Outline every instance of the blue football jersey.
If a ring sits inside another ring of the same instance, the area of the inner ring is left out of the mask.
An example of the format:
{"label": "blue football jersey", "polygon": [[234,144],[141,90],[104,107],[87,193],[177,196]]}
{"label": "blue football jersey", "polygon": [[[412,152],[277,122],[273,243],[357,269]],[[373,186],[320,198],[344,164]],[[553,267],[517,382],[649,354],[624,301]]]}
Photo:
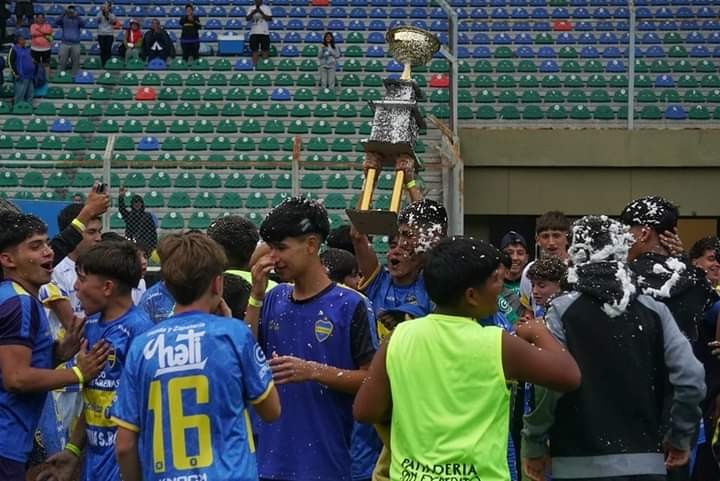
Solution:
{"label": "blue football jersey", "polygon": [[[353,395],[332,390],[316,382],[280,384],[278,391],[283,408],[281,417],[272,424],[260,423],[259,433],[258,464],[260,477],[290,481],[351,481],[351,437],[353,426],[352,407]],[[259,342],[268,355],[289,355],[353,371],[371,360],[375,350],[366,301],[362,295],[346,287],[333,284],[312,298],[296,301],[292,298],[293,287],[288,284],[280,284],[265,296],[259,329]]]}
{"label": "blue football jersey", "polygon": [[173,315],[175,307],[175,301],[172,295],[167,289],[163,281],[159,281],[145,291],[138,305],[138,307],[144,310],[150,320],[155,323],[161,322]]}
{"label": "blue football jersey", "polygon": [[[45,311],[41,303],[16,283],[7,280],[0,283],[0,345],[22,345],[32,350],[30,366],[41,369],[53,369],[53,340]],[[5,389],[0,371],[0,456],[22,463],[27,461],[32,447],[33,437],[42,413],[48,393],[44,392],[20,393],[10,392]]]}
{"label": "blue football jersey", "polygon": [[85,336],[90,347],[103,340],[111,344],[111,352],[100,374],[86,384],[83,391],[84,415],[86,423],[87,443],[83,473],[83,480],[120,481],[119,470],[115,457],[116,426],[110,419],[111,406],[115,401],[117,389],[132,340],[145,331],[153,326],[143,311],[133,306],[123,316],[106,323],[97,314],[88,318],[85,325]]}
{"label": "blue football jersey", "polygon": [[386,267],[379,266],[377,272],[366,280],[361,287],[362,290],[372,303],[375,312],[379,317],[384,311],[399,307],[408,304],[417,305],[422,311],[424,315],[431,313],[435,308],[427,293],[422,274],[412,283],[406,286],[400,286],[395,284],[389,272]]}
{"label": "blue football jersey", "polygon": [[158,481],[170,479],[257,481],[255,452],[247,407],[262,401],[271,393],[272,377],[264,355],[247,326],[240,320],[220,317],[200,312],[187,312],[169,318],[138,337],[132,344],[119,386],[117,401],[112,412],[113,421],[119,426],[139,433],[139,457],[144,481]]}

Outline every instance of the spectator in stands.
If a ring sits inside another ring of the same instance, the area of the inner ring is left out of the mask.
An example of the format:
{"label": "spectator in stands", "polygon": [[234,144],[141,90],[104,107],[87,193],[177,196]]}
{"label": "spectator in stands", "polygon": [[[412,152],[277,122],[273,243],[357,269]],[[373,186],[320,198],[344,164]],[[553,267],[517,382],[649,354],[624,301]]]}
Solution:
{"label": "spectator in stands", "polygon": [[130,28],[126,31],[123,44],[125,49],[125,57],[126,61],[132,58],[138,58],[142,47],[143,36],[141,31],[139,22],[133,19],[130,23]]}
{"label": "spectator in stands", "polygon": [[51,44],[53,37],[53,29],[51,25],[47,23],[44,14],[40,13],[35,16],[35,22],[30,26],[31,44],[31,54],[34,61],[44,67],[46,72],[46,76],[49,77],[50,73]]}
{"label": "spectator in stands", "polygon": [[59,71],[66,71],[68,58],[69,56],[72,62],[71,75],[76,75],[80,66],[80,31],[85,25],[85,21],[77,12],[74,6],[70,5],[66,9],[64,13],[56,19],[56,25],[62,28],[62,42],[59,53]]}
{"label": "spectator in stands", "polygon": [[185,15],[180,19],[181,33],[180,41],[183,53],[183,59],[187,62],[190,58],[197,59],[199,58],[199,46],[200,42],[199,35],[199,31],[202,27],[198,17],[194,15],[194,9],[192,5],[188,4],[185,7]]}
{"label": "spectator in stands", "polygon": [[116,21],[116,17],[112,12],[112,4],[106,1],[101,7],[101,8],[97,15],[98,28],[98,35],[97,39],[99,44],[101,64],[104,67],[112,55],[112,47],[114,40],[114,26]]}
{"label": "spectator in stands", "polygon": [[27,24],[29,27],[32,22],[34,13],[33,4],[32,0],[15,0],[15,7],[14,11],[16,18],[16,27],[19,28],[25,24],[25,19],[27,19]]}
{"label": "spectator in stands", "polygon": [[341,54],[340,49],[335,44],[334,35],[330,32],[326,32],[323,38],[323,42],[318,54],[319,60],[320,86],[322,88],[335,88],[336,81],[335,78],[335,73],[338,60]]}
{"label": "spectator in stands", "polygon": [[151,23],[151,29],[146,32],[142,41],[140,57],[149,61],[155,58],[160,58],[164,61],[175,55],[175,49],[172,41],[166,30],[162,28],[158,19],[153,19]]}
{"label": "spectator in stands", "polygon": [[148,252],[154,250],[157,244],[157,234],[155,221],[151,213],[145,211],[144,201],[140,195],[133,195],[131,201],[131,209],[126,209],[125,200],[126,188],[121,186],[118,206],[119,212],[126,224],[125,237],[137,243],[141,243],[146,246]]}
{"label": "spectator in stands", "polygon": [[18,33],[15,39],[15,44],[10,51],[8,60],[14,77],[15,89],[14,100],[16,104],[20,102],[32,102],[34,91],[34,84],[33,79],[35,67],[30,52],[25,45],[25,40],[22,34]]}
{"label": "spectator in stands", "polygon": [[270,43],[269,27],[268,23],[272,21],[272,12],[269,6],[263,4],[263,0],[255,0],[254,6],[249,7],[247,11],[246,20],[252,22],[250,41],[250,46],[252,53],[252,57],[253,65],[256,65],[260,50],[262,53],[263,60],[269,57]]}

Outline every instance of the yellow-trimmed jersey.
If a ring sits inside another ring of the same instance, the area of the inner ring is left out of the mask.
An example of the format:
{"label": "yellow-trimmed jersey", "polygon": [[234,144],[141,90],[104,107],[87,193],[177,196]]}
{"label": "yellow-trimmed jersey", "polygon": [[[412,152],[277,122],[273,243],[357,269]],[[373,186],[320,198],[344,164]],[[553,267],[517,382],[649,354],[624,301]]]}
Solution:
{"label": "yellow-trimmed jersey", "polygon": [[143,481],[158,481],[170,479],[196,479],[246,481],[257,481],[255,451],[248,413],[248,405],[262,402],[272,390],[272,375],[263,353],[244,322],[195,311],[183,313],[166,319],[139,337],[132,345],[120,385],[117,402],[112,413],[113,421],[121,427],[139,433],[139,454]]}
{"label": "yellow-trimmed jersey", "polygon": [[131,343],[136,337],[153,325],[142,310],[132,307],[122,316],[109,322],[103,321],[99,315],[92,316],[86,321],[85,332],[89,347],[105,339],[111,346],[111,352],[100,374],[85,385],[83,396],[84,417],[86,422],[87,444],[82,480],[87,481],[114,481],[120,479],[118,466],[115,457],[116,426],[110,419],[110,409],[116,398],[116,393]]}

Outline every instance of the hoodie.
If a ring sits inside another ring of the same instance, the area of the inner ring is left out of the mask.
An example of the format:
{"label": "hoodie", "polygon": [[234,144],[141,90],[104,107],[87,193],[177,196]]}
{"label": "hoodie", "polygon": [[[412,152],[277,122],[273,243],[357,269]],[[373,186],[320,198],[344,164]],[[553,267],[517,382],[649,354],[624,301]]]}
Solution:
{"label": "hoodie", "polygon": [[57,25],[62,28],[62,42],[65,44],[80,44],[80,30],[84,27],[85,23],[81,16],[77,13],[73,16],[71,16],[64,14],[58,17],[56,24]]}
{"label": "hoodie", "polygon": [[126,224],[126,231],[125,236],[129,239],[142,244],[147,251],[152,251],[157,244],[157,235],[156,226],[152,214],[145,211],[144,201],[140,195],[133,195],[131,199],[131,205],[138,201],[140,202],[140,207],[136,209],[132,207],[128,209],[125,203],[125,196],[121,195],[119,198],[118,208],[121,215]]}
{"label": "hoodie", "polygon": [[643,294],[648,295],[667,305],[682,332],[693,343],[698,340],[700,323],[705,312],[717,297],[702,270],[691,265],[683,259],[675,258],[653,253],[646,253],[639,256],[630,263],[630,267],[637,276],[638,286]]}
{"label": "hoodie", "polygon": [[[524,457],[540,457],[551,451],[554,478],[598,478],[665,474],[663,443],[665,439],[678,449],[688,449],[700,416],[699,404],[705,395],[704,371],[666,306],[650,297],[641,294],[625,261],[631,239],[623,225],[604,217],[590,216],[577,221],[572,230],[573,239],[569,254],[573,266],[568,275],[572,290],[552,300],[545,319],[551,332],[575,358],[583,377],[581,386],[574,392],[559,394],[536,386],[536,408],[525,416],[522,447]],[[670,395],[672,403],[669,413],[664,406]]]}
{"label": "hoodie", "polygon": [[15,77],[19,80],[32,80],[34,76],[35,66],[28,48],[20,47],[17,45],[13,45],[8,56],[8,62]]}

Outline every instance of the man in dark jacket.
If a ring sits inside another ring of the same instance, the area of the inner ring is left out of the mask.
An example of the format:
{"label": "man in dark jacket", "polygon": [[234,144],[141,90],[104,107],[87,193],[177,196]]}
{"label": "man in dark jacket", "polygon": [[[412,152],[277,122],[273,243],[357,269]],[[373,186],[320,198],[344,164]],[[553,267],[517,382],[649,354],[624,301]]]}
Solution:
{"label": "man in dark jacket", "polygon": [[154,250],[157,244],[157,234],[155,221],[151,213],[145,211],[144,201],[140,195],[133,195],[131,199],[131,209],[127,208],[125,203],[126,191],[126,187],[121,187],[118,206],[120,214],[126,224],[125,237],[143,246],[148,254]]}
{"label": "man in dark jacket", "polygon": [[630,267],[638,277],[638,284],[642,293],[650,296],[667,305],[681,330],[693,344],[698,340],[698,328],[704,313],[716,297],[702,269],[694,266],[685,259],[673,257],[660,241],[660,234],[667,231],[671,232],[676,228],[678,219],[678,209],[668,200],[657,196],[636,199],[626,206],[620,216],[620,220],[629,227],[629,231],[635,240],[629,251]]}
{"label": "man in dark jacket", "polygon": [[22,34],[17,34],[15,38],[15,44],[9,52],[8,61],[14,77],[15,85],[14,102],[16,104],[20,102],[32,102],[34,91],[34,83],[33,81],[35,69],[35,65],[33,61],[29,50],[25,46],[25,40]]}
{"label": "man in dark jacket", "polygon": [[172,41],[166,30],[162,28],[158,19],[153,19],[151,23],[151,28],[145,34],[143,38],[141,57],[149,61],[155,58],[160,58],[165,61],[169,58],[174,57],[175,53],[175,49]]}
{"label": "man in dark jacket", "polygon": [[[699,405],[705,394],[703,367],[694,356],[690,344],[680,331],[668,308],[651,297],[641,294],[634,274],[626,262],[629,247],[633,240],[625,226],[604,216],[588,216],[577,221],[572,228],[572,244],[568,252],[572,265],[567,275],[572,290],[552,300],[545,318],[549,328],[575,358],[582,372],[582,384],[578,390],[563,395],[537,389],[538,406],[525,419],[523,434],[523,461],[526,473],[533,480],[543,480],[549,445],[554,479],[606,481],[665,481],[666,473],[687,464],[694,432],[700,417]],[[672,406],[668,413],[664,408],[669,381],[672,392]]]}

